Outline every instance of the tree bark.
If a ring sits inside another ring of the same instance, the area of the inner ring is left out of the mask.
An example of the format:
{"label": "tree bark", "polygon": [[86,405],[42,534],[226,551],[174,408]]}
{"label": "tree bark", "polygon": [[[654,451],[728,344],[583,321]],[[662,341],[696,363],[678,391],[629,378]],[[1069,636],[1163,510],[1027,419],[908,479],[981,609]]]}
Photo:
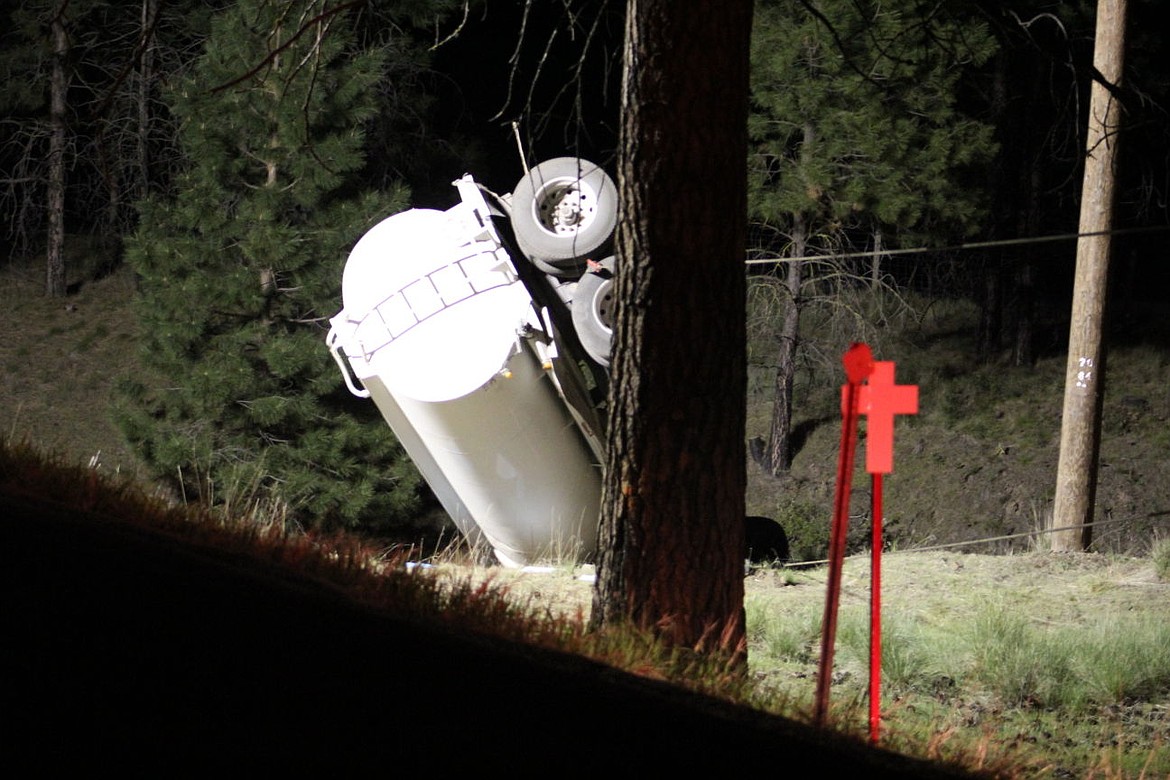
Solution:
{"label": "tree bark", "polygon": [[746,130],[751,0],[716,3],[679,3],[674,0],[630,0],[627,15],[618,182],[622,208],[617,235],[618,288],[609,411],[610,448],[607,456],[593,616],[595,626],[625,622],[656,631],[669,642],[702,651],[721,650],[746,660],[743,603],[746,351],[745,344]]}
{"label": "tree bark", "polygon": [[983,262],[983,273],[978,291],[980,295],[980,317],[977,346],[979,361],[984,364],[994,362],[1002,347],[1003,293],[1003,260],[999,250],[992,250]]}
{"label": "tree bark", "polygon": [[880,289],[882,282],[883,231],[879,225],[873,232],[873,250],[870,271],[870,287],[871,291],[876,292]]}
{"label": "tree bark", "polygon": [[[1035,352],[1036,309],[1035,276],[1034,265],[1030,259],[1022,258],[1014,276],[1014,283],[1016,296],[1015,315],[1015,339],[1013,349],[1013,364],[1018,367],[1026,367],[1034,365],[1036,357]],[[1023,235],[1037,235],[1034,233],[1026,233]]]}
{"label": "tree bark", "polygon": [[65,170],[67,65],[69,41],[64,18],[68,3],[63,1],[49,23],[53,49],[50,82],[50,143],[48,165],[47,200],[46,295],[50,297],[63,297],[66,293],[66,282],[64,252]]}
{"label": "tree bark", "polygon": [[[787,263],[785,285],[788,295],[788,304],[785,310],[780,334],[774,390],[773,411],[764,466],[774,476],[779,476],[790,469],[794,455],[793,436],[793,390],[796,371],[796,357],[799,344],[799,322],[802,303],[803,261],[793,259]],[[790,251],[792,259],[804,257],[807,251],[808,227],[804,214],[796,213],[793,217]],[[805,123],[801,145],[802,167],[807,166],[816,140],[816,128],[810,123]]]}
{"label": "tree bark", "polygon": [[141,52],[138,87],[136,96],[137,110],[136,154],[137,158],[137,197],[142,200],[150,193],[150,142],[151,118],[150,103],[155,76],[154,60],[156,35],[155,27],[159,11],[159,0],[142,0],[141,15]]}
{"label": "tree bark", "polygon": [[[797,365],[796,359],[799,342],[799,322],[802,303],[801,292],[803,281],[803,260],[790,260],[786,265],[785,287],[788,299],[782,320],[777,357],[777,367],[774,382],[773,411],[771,421],[765,466],[773,476],[779,476],[790,469],[794,455],[793,432],[793,391]],[[799,214],[795,217],[792,238],[792,252],[794,257],[804,257],[807,246],[804,221]]]}
{"label": "tree bark", "polygon": [[[1013,277],[1014,299],[1014,330],[1013,361],[1016,366],[1033,366],[1036,359],[1036,272],[1033,252],[1025,252],[1020,258]],[[1043,229],[1043,213],[1044,187],[1042,158],[1039,153],[1029,154],[1030,162],[1019,176],[1020,201],[1022,205],[1020,224],[1016,234],[1023,236],[1040,236]],[[1041,92],[1046,86],[1039,71],[1032,70],[1030,105],[1041,105]]]}

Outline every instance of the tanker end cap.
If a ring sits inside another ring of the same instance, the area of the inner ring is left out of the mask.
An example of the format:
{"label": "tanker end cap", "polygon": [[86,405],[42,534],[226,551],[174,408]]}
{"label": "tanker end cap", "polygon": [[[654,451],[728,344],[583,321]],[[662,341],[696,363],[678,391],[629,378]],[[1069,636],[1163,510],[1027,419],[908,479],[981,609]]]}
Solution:
{"label": "tanker end cap", "polygon": [[393,391],[422,401],[444,401],[466,395],[490,382],[511,357],[517,324],[524,321],[532,301],[523,283],[500,267],[496,244],[468,236],[447,212],[413,208],[380,221],[357,242],[348,259],[342,278],[343,305],[349,319],[358,321],[350,339],[368,365]]}
{"label": "tanker end cap", "polygon": [[447,262],[452,250],[451,242],[444,240],[448,222],[445,212],[431,209],[410,209],[382,220],[361,237],[349,255],[342,275],[342,294],[344,308],[359,318],[376,307],[390,294]]}

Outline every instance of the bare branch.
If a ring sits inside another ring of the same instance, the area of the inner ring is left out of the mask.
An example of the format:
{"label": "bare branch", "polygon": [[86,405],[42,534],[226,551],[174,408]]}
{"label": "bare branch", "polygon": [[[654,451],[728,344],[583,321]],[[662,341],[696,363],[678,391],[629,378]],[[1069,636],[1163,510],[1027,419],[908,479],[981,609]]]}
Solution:
{"label": "bare branch", "polygon": [[434,51],[452,40],[458,36],[464,28],[468,20],[469,16],[470,4],[469,0],[465,0],[463,7],[463,16],[456,29],[441,40],[437,40],[430,48],[430,51]]}

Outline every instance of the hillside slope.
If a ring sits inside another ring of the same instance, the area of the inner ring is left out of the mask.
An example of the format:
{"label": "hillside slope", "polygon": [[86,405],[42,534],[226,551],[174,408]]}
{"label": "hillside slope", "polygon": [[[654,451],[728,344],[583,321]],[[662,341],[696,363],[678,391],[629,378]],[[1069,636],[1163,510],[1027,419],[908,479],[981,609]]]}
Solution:
{"label": "hillside slope", "polygon": [[498,641],[367,610],[323,583],[104,517],[90,516],[32,497],[0,493],[6,533],[0,561],[8,639],[0,667],[7,710],[19,715],[7,730],[8,761],[46,768],[84,765],[99,756],[103,765],[121,770],[254,771],[341,775],[360,769],[461,771],[500,766],[517,773],[555,766],[571,772],[746,770],[781,767],[838,770],[847,776],[944,778],[964,776],[957,771],[845,740],[803,725],[624,673],[579,657]]}
{"label": "hillside slope", "polygon": [[[1025,368],[977,364],[970,358],[973,308],[943,303],[926,307],[920,319],[889,327],[874,348],[877,359],[897,361],[898,381],[920,386],[920,414],[897,421],[895,471],[885,481],[886,530],[889,544],[902,549],[986,539],[994,541],[965,549],[978,552],[1017,552],[1043,546],[1028,534],[1047,525],[1054,493],[1065,363],[1063,355],[1052,354]],[[61,301],[42,297],[40,268],[10,264],[0,269],[0,302],[19,326],[0,346],[0,434],[8,440],[28,439],[42,451],[59,454],[72,463],[93,463],[105,473],[139,473],[139,465],[110,418],[113,388],[121,377],[142,375],[133,312],[134,278],[125,266],[101,280],[75,284],[76,293]],[[1095,542],[1098,550],[1143,556],[1154,539],[1170,530],[1170,410],[1170,345],[1164,328],[1141,330],[1141,337],[1119,341],[1110,354],[1104,409]],[[772,479],[749,461],[748,512],[775,518],[787,528],[797,558],[820,559],[827,541],[839,437],[838,397],[839,363],[832,361],[802,373],[796,391],[796,416],[804,440],[789,474]],[[766,362],[754,368],[748,407],[748,438],[767,433],[771,405],[771,377]],[[863,548],[868,527],[869,483],[860,459],[853,500],[853,550]],[[839,355],[849,340],[839,332],[840,344],[817,343],[824,355]],[[754,354],[767,356],[772,348],[754,344]],[[321,361],[330,361],[323,345]]]}

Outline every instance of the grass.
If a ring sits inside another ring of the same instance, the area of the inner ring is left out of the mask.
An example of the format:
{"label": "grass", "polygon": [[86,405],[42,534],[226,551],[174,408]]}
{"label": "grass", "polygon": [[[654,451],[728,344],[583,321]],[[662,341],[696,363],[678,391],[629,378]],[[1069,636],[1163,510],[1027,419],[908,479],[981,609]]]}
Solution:
{"label": "grass", "polygon": [[807,664],[815,658],[822,616],[819,609],[805,609],[798,613],[777,614],[765,600],[748,598],[744,603],[751,647],[758,652],[753,656],[753,665],[757,668],[778,668],[787,663]]}
{"label": "grass", "polygon": [[[968,756],[985,748],[1001,759],[1011,755],[1018,777],[1166,777],[1170,766],[1170,593],[1149,576],[1152,559],[1135,568],[1121,559],[1085,562],[1052,555],[978,556],[906,553],[887,555],[882,640],[883,741],[919,755],[945,755],[955,749]],[[819,646],[819,600],[796,597],[797,585],[755,596],[747,602],[751,665],[757,678],[785,705],[810,710]],[[845,591],[854,597],[841,606],[834,668],[833,705],[839,727],[859,732],[867,722],[869,637],[865,560],[857,560],[858,572],[845,580]],[[809,584],[820,584],[825,574],[815,569],[805,573]],[[1054,599],[1035,586],[1039,581],[1054,590]]]}
{"label": "grass", "polygon": [[1151,558],[1153,559],[1156,573],[1159,579],[1163,581],[1170,581],[1170,536],[1158,536],[1154,542],[1151,551]]}
{"label": "grass", "polygon": [[0,379],[0,435],[35,441],[46,451],[63,453],[74,460],[86,460],[100,449],[105,470],[112,472],[140,472],[138,461],[119,433],[110,414],[113,388],[121,377],[137,375],[150,382],[138,362],[138,328],[131,306],[136,283],[129,267],[99,280],[80,282],[80,263],[75,264],[69,281],[78,290],[63,300],[43,297],[43,267],[38,264],[23,265],[13,262],[0,270],[0,303],[17,325],[14,336],[0,343],[0,365],[5,367]]}

